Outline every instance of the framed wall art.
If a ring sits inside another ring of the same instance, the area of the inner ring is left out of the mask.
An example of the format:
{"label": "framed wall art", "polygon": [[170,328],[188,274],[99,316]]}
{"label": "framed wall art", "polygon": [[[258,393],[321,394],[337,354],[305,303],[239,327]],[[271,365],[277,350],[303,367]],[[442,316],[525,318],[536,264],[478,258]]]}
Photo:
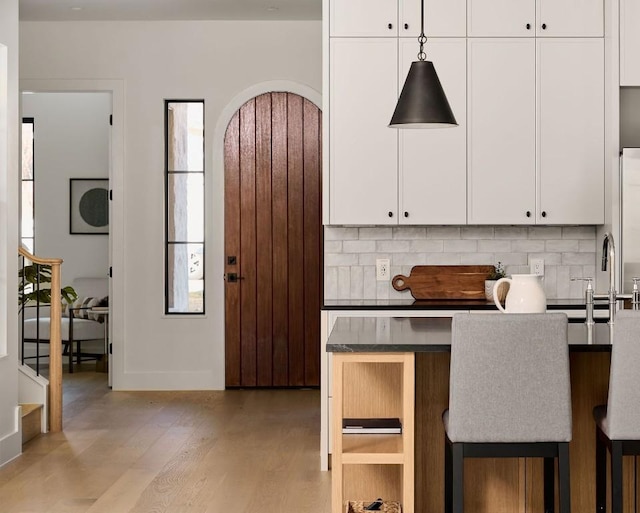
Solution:
{"label": "framed wall art", "polygon": [[75,178],[70,179],[70,180],[70,234],[109,234],[109,179]]}

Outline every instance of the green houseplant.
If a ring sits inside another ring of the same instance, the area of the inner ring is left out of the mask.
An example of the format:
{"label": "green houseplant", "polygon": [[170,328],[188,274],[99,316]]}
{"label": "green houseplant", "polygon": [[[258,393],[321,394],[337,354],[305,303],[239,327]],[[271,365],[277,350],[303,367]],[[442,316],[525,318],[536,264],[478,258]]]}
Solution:
{"label": "green houseplant", "polygon": [[491,280],[496,281],[501,278],[506,277],[506,274],[504,264],[503,264],[499,261],[498,263],[494,265],[494,268],[490,273],[487,278],[487,280]]}
{"label": "green houseplant", "polygon": [[[51,289],[48,287],[42,287],[42,284],[51,284],[51,266],[47,265],[30,264],[19,269],[19,275],[18,297],[20,312],[24,308],[27,303],[34,301],[43,304],[51,304]],[[68,304],[72,304],[76,300],[78,296],[72,286],[66,286],[60,289],[62,300]]]}
{"label": "green houseplant", "polygon": [[[485,296],[488,301],[493,301],[493,288],[495,284],[498,279],[506,277],[506,273],[505,268],[503,263],[499,261],[494,267],[485,280]],[[499,290],[499,294],[498,301],[503,302],[506,296],[508,289],[507,284],[502,284]]]}

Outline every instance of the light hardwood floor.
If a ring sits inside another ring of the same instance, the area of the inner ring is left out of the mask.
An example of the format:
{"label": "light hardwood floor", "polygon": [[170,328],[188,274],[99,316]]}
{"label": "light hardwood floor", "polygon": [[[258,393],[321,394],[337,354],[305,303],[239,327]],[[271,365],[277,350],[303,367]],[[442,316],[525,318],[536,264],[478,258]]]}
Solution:
{"label": "light hardwood floor", "polygon": [[330,513],[330,472],[319,472],[319,390],[239,390],[219,392],[112,392],[106,385],[105,375],[87,371],[64,376],[64,432],[53,435],[40,435],[25,446],[23,455],[0,469],[0,512],[5,513],[229,513],[294,513]]}

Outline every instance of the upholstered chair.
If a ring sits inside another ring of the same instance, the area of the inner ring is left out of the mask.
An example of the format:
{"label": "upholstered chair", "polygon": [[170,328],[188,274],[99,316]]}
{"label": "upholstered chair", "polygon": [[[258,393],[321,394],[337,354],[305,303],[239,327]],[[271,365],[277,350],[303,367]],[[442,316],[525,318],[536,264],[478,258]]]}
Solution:
{"label": "upholstered chair", "polygon": [[612,351],[607,405],[598,406],[593,410],[596,423],[596,512],[606,512],[607,448],[611,454],[611,504],[613,513],[621,513],[623,497],[622,455],[640,455],[640,311],[623,310],[618,313],[613,330]]}
{"label": "upholstered chair", "polygon": [[[103,340],[106,346],[107,331],[103,320],[100,315],[89,312],[90,307],[99,305],[104,301],[108,301],[109,286],[108,277],[79,277],[74,279],[72,285],[79,296],[77,301],[73,305],[66,308],[67,313],[61,318],[61,340],[64,350],[63,354],[68,355],[69,359],[69,373],[73,372],[74,343],[75,347],[76,364],[80,364],[82,356],[81,342],[93,340]],[[22,325],[23,335],[23,341],[27,343],[49,343],[51,319],[49,318],[48,307],[44,306],[41,317],[25,319]],[[96,358],[100,355],[91,355],[91,360]],[[24,357],[29,359],[34,357]]]}
{"label": "upholstered chair", "polygon": [[572,420],[566,314],[561,313],[539,314],[510,314],[488,315],[460,313],[452,318],[452,332],[449,408],[443,415],[446,436],[445,453],[445,513],[464,513],[463,468],[464,458],[490,457],[544,457],[544,503],[546,512],[554,512],[554,459],[558,458],[560,513],[570,513],[569,456],[568,445],[572,436]]}

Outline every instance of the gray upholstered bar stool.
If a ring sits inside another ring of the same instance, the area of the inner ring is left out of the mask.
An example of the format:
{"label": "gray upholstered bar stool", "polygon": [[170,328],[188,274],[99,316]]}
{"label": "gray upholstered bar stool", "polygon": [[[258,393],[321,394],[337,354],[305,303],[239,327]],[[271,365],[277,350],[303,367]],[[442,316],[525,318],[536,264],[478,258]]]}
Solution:
{"label": "gray upholstered bar stool", "polygon": [[611,453],[611,496],[613,513],[622,513],[623,503],[622,455],[640,455],[640,373],[638,369],[640,362],[640,312],[636,311],[622,310],[616,317],[616,322],[614,326],[608,397],[607,406],[599,406],[594,409],[594,416],[596,423],[596,511],[605,513],[606,509],[606,453],[608,448]]}
{"label": "gray upholstered bar stool", "polygon": [[560,513],[570,513],[569,456],[568,446],[572,435],[572,420],[566,314],[561,313],[541,314],[503,314],[499,315],[455,314],[452,323],[452,333],[449,408],[443,415],[446,436],[445,453],[445,513],[464,513],[464,457],[544,457],[544,499],[545,513],[554,512],[554,458],[558,457]]}

